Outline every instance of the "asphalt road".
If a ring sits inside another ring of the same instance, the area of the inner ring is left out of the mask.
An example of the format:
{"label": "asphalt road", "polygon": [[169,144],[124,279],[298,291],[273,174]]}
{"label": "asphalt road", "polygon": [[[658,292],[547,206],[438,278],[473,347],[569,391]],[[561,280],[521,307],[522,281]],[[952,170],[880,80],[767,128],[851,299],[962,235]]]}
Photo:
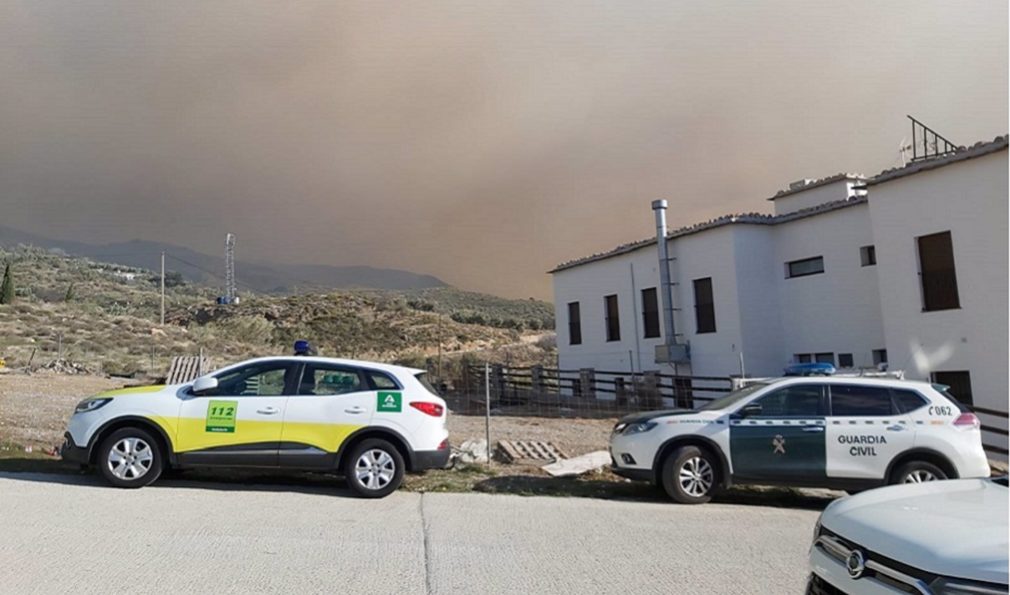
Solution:
{"label": "asphalt road", "polygon": [[802,593],[806,570],[806,553],[817,511],[740,505],[679,506],[672,504],[497,495],[396,493],[380,501],[354,499],[345,492],[310,486],[250,486],[173,480],[135,491],[105,487],[96,477],[7,473],[0,477],[0,593],[308,593],[321,592],[425,594],[430,593],[764,593]]}

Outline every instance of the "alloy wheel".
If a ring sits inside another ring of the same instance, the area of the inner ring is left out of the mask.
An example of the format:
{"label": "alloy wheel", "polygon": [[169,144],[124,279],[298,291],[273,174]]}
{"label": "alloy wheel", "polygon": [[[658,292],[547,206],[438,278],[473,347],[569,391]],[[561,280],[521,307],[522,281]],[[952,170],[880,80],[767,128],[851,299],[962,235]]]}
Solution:
{"label": "alloy wheel", "polygon": [[395,462],[391,456],[383,450],[377,449],[370,449],[361,454],[355,465],[355,474],[359,482],[369,490],[380,490],[390,483],[395,475],[396,469]]}
{"label": "alloy wheel", "polygon": [[149,444],[141,438],[131,437],[126,437],[115,443],[109,453],[107,462],[110,472],[118,479],[129,481],[136,480],[147,474],[154,462],[154,454]]}
{"label": "alloy wheel", "polygon": [[679,470],[679,482],[682,489],[688,494],[694,497],[701,497],[706,495],[710,490],[713,484],[714,478],[714,473],[712,468],[708,461],[701,457],[693,457],[684,461]]}

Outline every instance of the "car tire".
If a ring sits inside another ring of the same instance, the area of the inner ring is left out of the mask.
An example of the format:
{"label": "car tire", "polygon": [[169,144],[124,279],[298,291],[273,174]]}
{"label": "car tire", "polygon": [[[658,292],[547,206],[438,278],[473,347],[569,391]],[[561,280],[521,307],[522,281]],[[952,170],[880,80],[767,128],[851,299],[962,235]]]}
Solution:
{"label": "car tire", "polygon": [[675,450],[666,457],[661,468],[661,483],[665,491],[674,501],[684,504],[702,504],[710,501],[718,486],[718,463],[709,451],[693,446],[684,446]]}
{"label": "car tire", "polygon": [[161,474],[164,463],[163,453],[159,443],[151,433],[140,428],[126,427],[115,431],[102,441],[99,447],[96,463],[102,476],[113,486],[124,488],[137,488],[152,484]]}
{"label": "car tire", "polygon": [[380,439],[367,439],[354,446],[344,464],[344,476],[349,488],[363,498],[383,498],[399,488],[402,482],[405,470],[404,460],[399,451],[388,441]]}
{"label": "car tire", "polygon": [[892,475],[890,482],[892,484],[917,483],[947,479],[946,473],[937,466],[926,461],[917,460],[906,463],[897,468]]}

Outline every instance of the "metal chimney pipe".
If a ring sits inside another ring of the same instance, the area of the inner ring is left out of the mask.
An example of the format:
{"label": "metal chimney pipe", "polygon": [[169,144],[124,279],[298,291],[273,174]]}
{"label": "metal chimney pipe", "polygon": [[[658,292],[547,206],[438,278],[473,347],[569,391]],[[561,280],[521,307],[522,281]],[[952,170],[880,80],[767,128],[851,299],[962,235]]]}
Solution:
{"label": "metal chimney pipe", "polygon": [[672,297],[672,287],[670,277],[668,247],[666,238],[667,234],[666,211],[669,203],[665,200],[656,200],[651,203],[655,214],[660,277],[660,292],[662,303],[664,330],[664,341],[666,345],[673,345],[675,341],[675,334]]}

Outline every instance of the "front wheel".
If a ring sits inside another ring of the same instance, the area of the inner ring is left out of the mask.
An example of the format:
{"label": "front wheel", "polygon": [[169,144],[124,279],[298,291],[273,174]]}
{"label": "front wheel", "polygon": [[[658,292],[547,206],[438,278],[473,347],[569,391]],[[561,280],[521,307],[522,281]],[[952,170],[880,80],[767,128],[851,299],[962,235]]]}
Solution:
{"label": "front wheel", "polygon": [[661,482],[666,492],[674,501],[684,504],[699,504],[709,502],[717,487],[717,463],[710,453],[695,446],[683,446],[667,456],[662,467]]}
{"label": "front wheel", "polygon": [[344,473],[347,484],[357,495],[368,498],[379,498],[384,497],[396,490],[402,484],[405,468],[402,456],[394,446],[385,440],[377,439],[367,439],[358,444],[350,453],[344,465]]}
{"label": "front wheel", "polygon": [[163,455],[157,441],[149,432],[138,428],[128,427],[114,431],[100,444],[97,462],[100,473],[113,486],[125,488],[138,488],[151,484],[160,476],[163,466]]}
{"label": "front wheel", "polygon": [[913,461],[902,465],[896,470],[892,476],[890,484],[918,483],[948,479],[946,473],[934,464],[924,461]]}

